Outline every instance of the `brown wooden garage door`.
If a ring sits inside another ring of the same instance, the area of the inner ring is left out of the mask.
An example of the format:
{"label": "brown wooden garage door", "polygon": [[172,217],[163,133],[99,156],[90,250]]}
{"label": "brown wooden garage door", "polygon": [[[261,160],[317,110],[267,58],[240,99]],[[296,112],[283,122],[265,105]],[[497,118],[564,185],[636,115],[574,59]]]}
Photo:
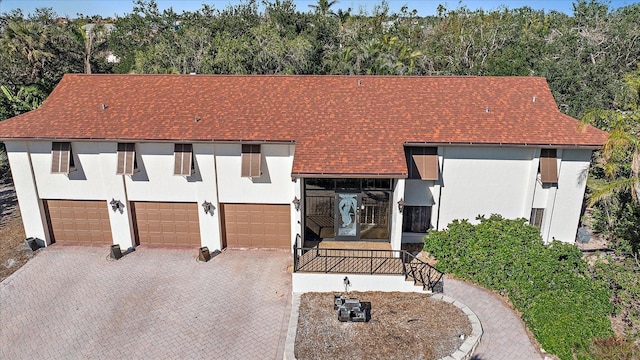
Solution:
{"label": "brown wooden garage door", "polygon": [[227,247],[246,247],[269,248],[289,248],[291,243],[290,230],[290,205],[248,204],[223,204],[223,210],[225,238]]}
{"label": "brown wooden garage door", "polygon": [[86,245],[109,245],[113,243],[107,201],[83,201],[61,200],[45,200],[45,206],[51,235],[56,243],[61,244]]}
{"label": "brown wooden garage door", "polygon": [[198,203],[141,202],[136,202],[131,204],[134,219],[136,226],[137,242],[141,245],[187,246],[194,247],[199,247],[201,243],[198,215]]}

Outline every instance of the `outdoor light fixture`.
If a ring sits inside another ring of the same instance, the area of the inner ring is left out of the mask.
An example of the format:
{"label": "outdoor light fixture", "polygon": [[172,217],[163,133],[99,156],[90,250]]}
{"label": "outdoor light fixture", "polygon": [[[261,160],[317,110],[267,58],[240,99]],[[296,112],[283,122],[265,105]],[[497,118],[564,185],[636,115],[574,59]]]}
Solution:
{"label": "outdoor light fixture", "polygon": [[300,199],[297,198],[297,196],[295,196],[292,202],[294,204],[296,211],[299,211],[300,207]]}
{"label": "outdoor light fixture", "polygon": [[121,211],[124,207],[124,206],[119,200],[115,200],[113,197],[109,204],[111,205],[112,209],[114,212],[119,210]]}
{"label": "outdoor light fixture", "polygon": [[203,207],[205,214],[209,214],[213,215],[214,209],[215,211],[215,207],[212,203],[205,200],[201,205]]}
{"label": "outdoor light fixture", "polygon": [[402,197],[397,203],[398,205],[398,209],[400,213],[403,213],[403,210],[405,206],[405,203]]}

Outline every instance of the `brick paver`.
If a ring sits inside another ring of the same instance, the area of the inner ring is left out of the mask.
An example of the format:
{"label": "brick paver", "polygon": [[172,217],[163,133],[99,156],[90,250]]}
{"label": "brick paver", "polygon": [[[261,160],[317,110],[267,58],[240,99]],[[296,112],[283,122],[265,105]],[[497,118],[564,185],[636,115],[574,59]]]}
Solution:
{"label": "brick paver", "polygon": [[148,359],[282,359],[291,303],[291,277],[286,267],[292,262],[288,251],[228,250],[206,263],[197,263],[195,250],[153,249],[143,247],[117,261],[107,261],[108,249],[91,247],[53,247],[42,250],[23,267],[0,284],[0,359],[70,359],[74,358],[119,359],[125,358]]}
{"label": "brick paver", "polygon": [[446,278],[444,284],[444,294],[460,301],[469,307],[478,316],[484,332],[479,345],[474,353],[474,359],[481,360],[525,360],[534,359],[538,360],[543,358],[528,336],[523,323],[513,310],[508,306],[499,297],[485,289],[462,281]]}

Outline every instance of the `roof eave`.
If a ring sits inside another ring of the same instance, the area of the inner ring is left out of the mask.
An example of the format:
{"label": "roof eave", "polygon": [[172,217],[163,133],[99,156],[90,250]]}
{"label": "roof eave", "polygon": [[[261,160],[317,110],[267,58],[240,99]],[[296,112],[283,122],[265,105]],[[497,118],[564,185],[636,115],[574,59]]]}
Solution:
{"label": "roof eave", "polygon": [[399,179],[406,178],[409,176],[405,173],[326,173],[304,172],[292,172],[291,175],[292,178],[401,178]]}
{"label": "roof eave", "polygon": [[486,147],[511,147],[544,148],[567,149],[576,148],[596,150],[602,148],[604,144],[589,144],[555,143],[504,143],[472,142],[404,142],[403,146],[463,146]]}

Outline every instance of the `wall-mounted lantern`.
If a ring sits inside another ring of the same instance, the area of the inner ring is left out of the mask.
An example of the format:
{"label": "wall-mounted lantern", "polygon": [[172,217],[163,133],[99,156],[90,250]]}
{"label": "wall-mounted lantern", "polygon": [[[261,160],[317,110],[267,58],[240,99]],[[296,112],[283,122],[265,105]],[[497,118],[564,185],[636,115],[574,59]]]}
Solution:
{"label": "wall-mounted lantern", "polygon": [[115,200],[113,197],[112,200],[108,203],[111,205],[112,209],[114,212],[120,210],[122,213],[122,209],[124,209],[124,204],[118,200]]}
{"label": "wall-mounted lantern", "polygon": [[398,205],[398,209],[400,213],[404,213],[403,212],[405,206],[405,203],[402,197],[397,203]]}
{"label": "wall-mounted lantern", "polygon": [[297,196],[295,196],[292,202],[294,204],[296,211],[299,211],[300,207],[300,199],[297,198]]}
{"label": "wall-mounted lantern", "polygon": [[209,214],[213,215],[214,209],[215,211],[215,207],[212,203],[205,200],[201,205],[203,207],[205,214]]}

